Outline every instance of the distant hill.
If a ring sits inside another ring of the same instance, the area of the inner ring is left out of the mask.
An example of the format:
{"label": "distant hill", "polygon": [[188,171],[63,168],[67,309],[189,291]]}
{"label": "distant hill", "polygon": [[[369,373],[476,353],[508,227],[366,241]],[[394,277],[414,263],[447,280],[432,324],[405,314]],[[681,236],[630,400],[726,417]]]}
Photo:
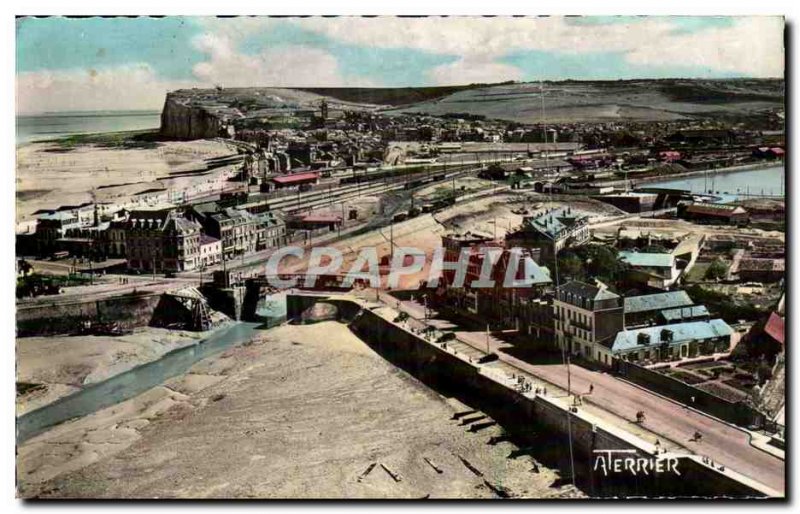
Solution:
{"label": "distant hill", "polygon": [[259,117],[281,111],[318,109],[322,99],[327,99],[333,108],[349,110],[369,109],[387,113],[412,113],[473,115],[524,123],[637,122],[668,121],[686,119],[709,119],[763,126],[784,116],[784,79],[660,79],[654,80],[582,81],[544,81],[545,118],[542,118],[542,86],[538,83],[473,84],[460,86],[387,88],[271,88],[267,87],[179,90],[168,94],[162,114],[162,135],[184,138],[211,137],[219,132],[222,120],[240,117]]}
{"label": "distant hill", "polygon": [[512,84],[513,82],[494,84],[475,84],[456,86],[424,87],[380,88],[297,88],[300,90],[348,102],[395,106],[417,103],[438,99],[462,91],[484,87],[492,87],[497,85]]}
{"label": "distant hill", "polygon": [[[663,80],[597,81],[544,82],[546,122],[662,121],[696,118],[724,119],[734,122],[756,116],[767,116],[784,110],[784,81],[780,79],[739,79],[717,80],[669,79]],[[487,117],[531,123],[540,122],[542,117],[541,87],[539,83],[517,83],[465,89],[445,96],[397,109],[406,112],[421,112],[438,115],[455,112],[470,113]]]}

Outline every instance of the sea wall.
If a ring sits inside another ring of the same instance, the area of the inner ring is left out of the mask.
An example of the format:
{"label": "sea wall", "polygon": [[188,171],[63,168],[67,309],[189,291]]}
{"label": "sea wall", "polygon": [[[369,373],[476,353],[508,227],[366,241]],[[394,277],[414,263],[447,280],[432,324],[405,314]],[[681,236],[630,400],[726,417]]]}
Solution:
{"label": "sea wall", "polygon": [[131,294],[93,301],[79,301],[67,303],[38,304],[34,306],[17,307],[16,320],[18,337],[37,336],[72,333],[84,326],[85,322],[98,323],[117,323],[122,330],[148,325],[161,298],[161,293]]}
{"label": "sea wall", "polygon": [[[699,462],[692,456],[673,456],[680,474],[671,473],[659,474],[604,473],[598,465],[598,452],[622,450],[632,453],[625,455],[645,459],[653,457],[653,447],[624,431],[608,425],[595,422],[581,412],[571,412],[550,397],[526,395],[500,380],[481,365],[454,354],[363,307],[357,301],[335,296],[316,295],[289,295],[287,299],[288,317],[295,318],[319,300],[338,305],[343,321],[348,322],[351,330],[380,355],[443,395],[456,397],[464,403],[482,411],[496,421],[538,460],[548,466],[559,468],[568,478],[574,461],[576,484],[589,495],[599,497],[684,497],[697,496],[764,497],[764,493],[725,473]],[[573,454],[570,460],[570,439]]]}

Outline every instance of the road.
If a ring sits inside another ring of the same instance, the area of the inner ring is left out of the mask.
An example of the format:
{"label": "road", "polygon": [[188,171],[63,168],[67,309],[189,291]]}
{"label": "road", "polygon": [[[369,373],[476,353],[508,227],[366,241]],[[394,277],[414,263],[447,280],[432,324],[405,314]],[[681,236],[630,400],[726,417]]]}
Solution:
{"label": "road", "polygon": [[[583,402],[630,421],[634,421],[636,412],[642,409],[646,415],[643,428],[676,445],[684,447],[697,454],[708,456],[714,461],[784,494],[785,490],[785,462],[751,445],[748,432],[682,405],[606,373],[591,370],[575,365],[569,365],[571,391],[583,394]],[[566,391],[568,385],[567,367],[562,364],[532,364],[513,357],[502,350],[508,344],[494,337],[488,337],[489,348],[498,354],[500,360]],[[484,331],[456,331],[457,338],[474,348],[485,352],[487,348],[487,337]],[[415,302],[405,301],[400,305],[411,317],[422,320],[426,318],[423,306]],[[690,441],[696,430],[702,434],[702,440],[699,444]],[[592,393],[587,395],[590,385],[594,385]],[[388,305],[398,306],[396,299]],[[382,295],[382,299],[392,298],[387,295]],[[434,324],[442,324],[438,319]]]}

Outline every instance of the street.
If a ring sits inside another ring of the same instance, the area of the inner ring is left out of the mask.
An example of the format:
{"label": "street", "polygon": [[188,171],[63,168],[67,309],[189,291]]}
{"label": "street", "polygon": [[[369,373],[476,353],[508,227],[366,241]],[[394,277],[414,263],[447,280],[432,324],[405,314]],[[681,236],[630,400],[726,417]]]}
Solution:
{"label": "street", "polygon": [[[785,489],[785,461],[751,445],[749,432],[682,405],[607,373],[594,371],[571,363],[569,367],[570,391],[583,395],[583,405],[593,406],[630,422],[634,422],[637,411],[644,411],[646,418],[641,427],[657,435],[663,442],[669,441],[694,453],[706,456],[716,463],[727,467],[783,493]],[[494,337],[488,336],[488,348],[497,354],[501,361],[566,391],[568,384],[567,367],[563,364],[533,364],[523,361],[504,352],[503,348],[510,345]],[[483,331],[462,331],[456,331],[457,339],[482,352],[487,351],[487,334]],[[425,307],[416,302],[402,301],[399,306],[412,317],[419,320],[425,319]],[[702,434],[702,442],[690,442],[696,431]],[[445,327],[446,321],[432,319],[431,324]],[[388,304],[393,307],[397,307],[397,299]],[[391,295],[382,295],[382,300],[391,299]]]}

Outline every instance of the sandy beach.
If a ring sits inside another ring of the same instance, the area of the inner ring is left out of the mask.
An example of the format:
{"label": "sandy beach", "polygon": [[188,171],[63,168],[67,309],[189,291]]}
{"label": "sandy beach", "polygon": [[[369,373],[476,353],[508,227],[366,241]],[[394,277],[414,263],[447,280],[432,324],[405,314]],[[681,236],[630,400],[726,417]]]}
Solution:
{"label": "sandy beach", "polygon": [[[153,148],[122,148],[85,144],[65,146],[57,142],[40,142],[21,145],[16,148],[16,172],[17,222],[33,219],[33,213],[40,209],[53,209],[66,205],[75,205],[92,201],[92,190],[99,202],[118,202],[135,194],[152,188],[166,188],[173,191],[186,190],[193,192],[218,188],[217,180],[225,168],[219,168],[209,173],[193,175],[189,172],[205,169],[208,160],[235,154],[236,148],[219,140],[156,142]],[[169,176],[184,171],[187,175]]]}
{"label": "sandy beach", "polygon": [[90,335],[47,337],[25,337],[16,339],[16,358],[17,382],[31,385],[29,391],[16,397],[17,416],[46,405],[85,386],[102,381],[145,363],[157,360],[170,351],[196,343],[208,336],[208,332],[177,331],[152,327],[139,327],[129,334],[121,336],[94,336]]}
{"label": "sandy beach", "polygon": [[[257,340],[199,362],[187,373],[130,400],[78,420],[62,424],[20,445],[17,460],[18,494],[23,497],[70,498],[494,498],[500,486],[513,497],[555,497],[580,493],[550,486],[559,476],[527,456],[508,458],[516,447],[510,442],[487,445],[489,438],[502,432],[496,425],[474,434],[451,417],[467,407],[435,393],[383,359],[352,334],[346,326],[333,321],[303,326],[282,326],[262,333]],[[469,470],[462,458],[483,474]]]}

